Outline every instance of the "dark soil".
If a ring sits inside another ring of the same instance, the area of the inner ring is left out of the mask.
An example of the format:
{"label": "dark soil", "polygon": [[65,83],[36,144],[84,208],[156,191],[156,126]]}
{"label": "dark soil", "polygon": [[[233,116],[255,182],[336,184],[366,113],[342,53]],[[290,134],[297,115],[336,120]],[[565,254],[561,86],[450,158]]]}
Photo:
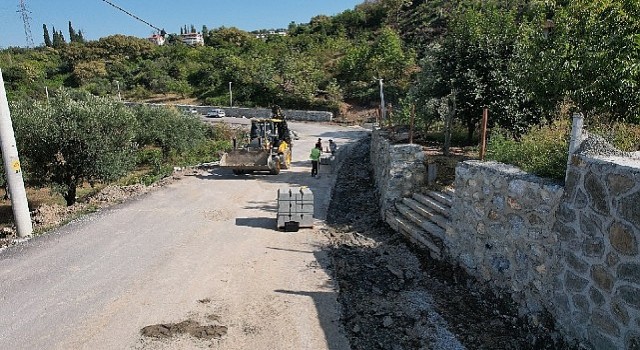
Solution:
{"label": "dark soil", "polygon": [[187,334],[200,339],[208,340],[220,338],[227,334],[228,327],[221,325],[202,325],[198,322],[193,320],[187,320],[179,323],[159,324],[147,326],[141,329],[140,334],[146,337],[157,338],[169,338],[180,335]]}
{"label": "dark soil", "polygon": [[510,299],[497,292],[484,289],[482,285],[460,268],[431,258],[419,248],[409,246],[406,240],[387,226],[381,219],[369,160],[369,138],[359,143],[345,160],[339,173],[328,214],[329,234],[333,243],[331,254],[339,289],[339,300],[342,306],[342,322],[353,349],[556,349],[574,349],[564,342],[546,315],[518,316],[515,306]]}

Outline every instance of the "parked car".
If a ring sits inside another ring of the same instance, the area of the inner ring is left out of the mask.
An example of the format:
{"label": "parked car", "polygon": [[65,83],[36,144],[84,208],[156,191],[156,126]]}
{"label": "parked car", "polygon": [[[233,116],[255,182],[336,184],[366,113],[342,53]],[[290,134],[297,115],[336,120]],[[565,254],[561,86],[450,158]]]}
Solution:
{"label": "parked car", "polygon": [[189,113],[194,114],[198,114],[198,110],[195,108],[190,108],[189,111]]}
{"label": "parked car", "polygon": [[210,118],[221,118],[226,116],[226,114],[224,110],[222,109],[213,109],[211,110],[205,114],[205,117]]}

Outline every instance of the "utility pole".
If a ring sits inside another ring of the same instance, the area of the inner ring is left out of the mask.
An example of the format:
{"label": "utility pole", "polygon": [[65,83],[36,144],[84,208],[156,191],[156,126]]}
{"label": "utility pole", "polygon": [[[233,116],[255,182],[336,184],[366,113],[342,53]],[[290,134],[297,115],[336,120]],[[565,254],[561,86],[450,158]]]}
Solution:
{"label": "utility pole", "polygon": [[31,235],[33,231],[22,173],[10,114],[7,97],[1,70],[0,71],[0,147],[2,154],[4,169],[11,200],[11,204],[18,235],[20,237],[26,237]]}
{"label": "utility pole", "polygon": [[232,86],[232,82],[229,82],[229,91],[230,105],[228,106],[233,107],[233,103]]}

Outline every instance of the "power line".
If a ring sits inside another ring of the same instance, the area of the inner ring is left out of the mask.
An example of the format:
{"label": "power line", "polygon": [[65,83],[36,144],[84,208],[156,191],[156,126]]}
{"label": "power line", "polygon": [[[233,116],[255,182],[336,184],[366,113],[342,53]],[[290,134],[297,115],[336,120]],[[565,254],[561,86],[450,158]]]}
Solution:
{"label": "power line", "polygon": [[29,15],[30,11],[27,8],[24,0],[20,0],[19,9],[17,12],[20,12],[23,21],[25,34],[28,48],[29,47],[33,47],[34,43],[30,27],[30,21],[31,19]]}
{"label": "power line", "polygon": [[163,31],[159,28],[146,21],[141,18],[122,8],[117,5],[114,4],[110,1],[106,0],[102,0],[102,1],[119,10],[123,12],[133,18],[141,22],[146,24],[159,32]]}

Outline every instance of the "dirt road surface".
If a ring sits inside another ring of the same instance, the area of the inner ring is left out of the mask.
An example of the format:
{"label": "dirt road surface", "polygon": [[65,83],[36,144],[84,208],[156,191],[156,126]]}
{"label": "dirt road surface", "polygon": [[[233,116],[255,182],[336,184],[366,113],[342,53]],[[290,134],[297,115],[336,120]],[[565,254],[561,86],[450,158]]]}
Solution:
{"label": "dirt road surface", "polygon": [[[163,188],[114,207],[88,216],[47,234],[8,248],[0,253],[0,347],[8,349],[296,349],[348,349],[349,345],[339,320],[340,315],[335,284],[328,272],[327,237],[322,233],[335,173],[330,167],[321,166],[319,179],[310,177],[308,153],[319,136],[326,142],[331,137],[342,147],[367,134],[362,129],[305,123],[292,123],[291,127],[301,138],[294,143],[294,167],[277,175],[233,175],[230,170],[216,168],[195,173]],[[308,186],[315,195],[316,227],[293,233],[275,231],[277,189],[284,186]]]}

